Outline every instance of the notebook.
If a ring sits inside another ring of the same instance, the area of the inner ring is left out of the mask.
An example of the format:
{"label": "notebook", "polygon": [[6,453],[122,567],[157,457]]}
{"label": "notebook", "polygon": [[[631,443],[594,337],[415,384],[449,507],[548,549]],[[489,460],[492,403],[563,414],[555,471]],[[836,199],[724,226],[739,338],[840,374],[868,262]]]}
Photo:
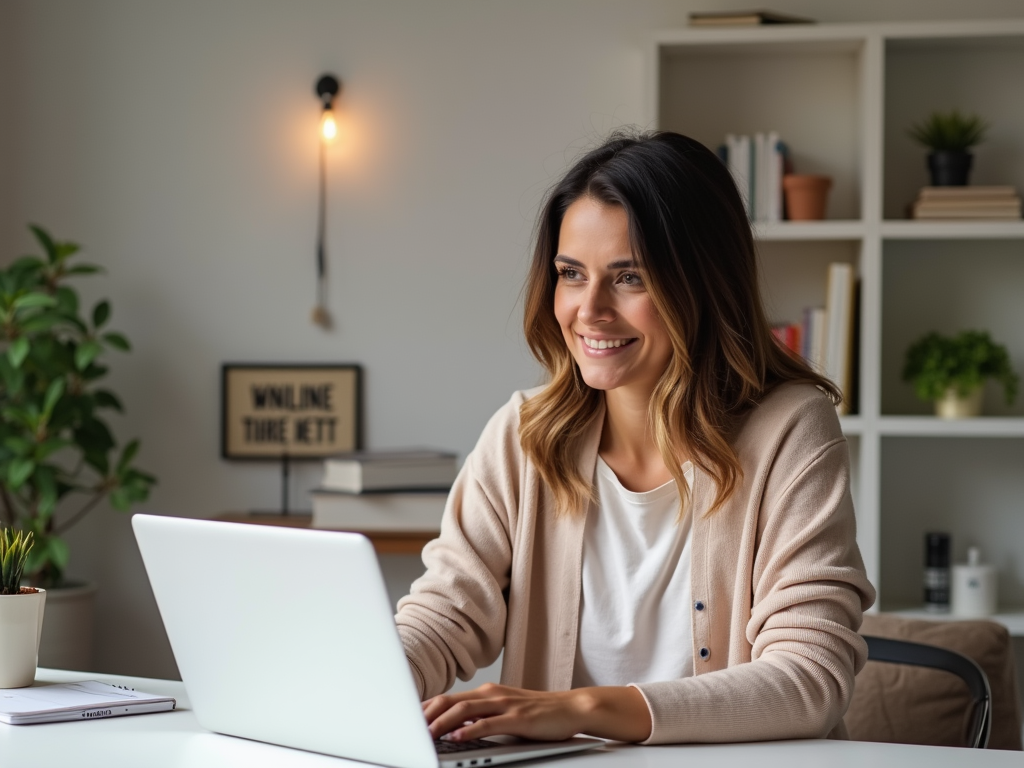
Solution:
{"label": "notebook", "polygon": [[[182,679],[199,725],[215,732],[399,768],[470,768],[584,750],[605,744],[602,740],[578,738],[560,742],[527,742],[507,738],[486,740],[476,749],[434,743],[426,724],[418,694],[394,621],[392,608],[371,542],[359,534],[134,515],[133,528]],[[437,747],[461,750],[440,755]]]}
{"label": "notebook", "polygon": [[173,697],[155,695],[96,681],[86,681],[77,683],[42,685],[24,688],[0,690],[0,722],[16,725],[46,723],[74,720],[87,720],[173,710],[177,704]]}

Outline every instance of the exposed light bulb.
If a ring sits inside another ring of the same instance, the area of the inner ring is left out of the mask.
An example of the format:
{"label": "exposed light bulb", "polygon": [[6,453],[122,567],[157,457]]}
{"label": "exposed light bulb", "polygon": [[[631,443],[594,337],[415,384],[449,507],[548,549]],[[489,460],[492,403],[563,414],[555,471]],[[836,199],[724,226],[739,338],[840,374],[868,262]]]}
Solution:
{"label": "exposed light bulb", "polygon": [[333,140],[337,135],[337,124],[334,117],[333,112],[330,108],[324,110],[321,122],[321,135],[324,140],[329,141]]}

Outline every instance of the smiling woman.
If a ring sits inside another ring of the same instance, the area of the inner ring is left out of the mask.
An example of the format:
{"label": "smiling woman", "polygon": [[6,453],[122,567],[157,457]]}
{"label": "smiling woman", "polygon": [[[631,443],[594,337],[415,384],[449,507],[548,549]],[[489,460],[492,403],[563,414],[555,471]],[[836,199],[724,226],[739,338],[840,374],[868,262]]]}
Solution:
{"label": "smiling woman", "polygon": [[[551,192],[540,215],[536,248],[526,290],[525,335],[551,380],[537,390],[517,393],[490,421],[451,491],[439,538],[424,549],[427,572],[400,603],[396,619],[433,734],[460,741],[498,733],[554,740],[580,732],[613,739],[651,743],[845,736],[842,719],[867,648],[855,631],[874,598],[856,543],[847,446],[836,417],[837,389],[774,342],[759,295],[755,249],[742,203],[725,167],[702,145],[676,133],[616,135],[578,161]],[[445,696],[456,676],[466,680],[504,649],[502,684]]]}

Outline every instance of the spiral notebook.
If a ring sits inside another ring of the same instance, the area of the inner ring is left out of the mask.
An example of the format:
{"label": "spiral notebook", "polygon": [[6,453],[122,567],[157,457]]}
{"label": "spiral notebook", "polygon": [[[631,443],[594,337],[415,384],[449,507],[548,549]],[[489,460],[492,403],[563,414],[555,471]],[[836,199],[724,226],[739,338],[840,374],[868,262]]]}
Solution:
{"label": "spiral notebook", "polygon": [[8,689],[0,691],[0,722],[15,725],[59,722],[64,721],[97,719],[172,710],[177,706],[174,697],[154,695],[95,681],[37,686],[18,689]]}

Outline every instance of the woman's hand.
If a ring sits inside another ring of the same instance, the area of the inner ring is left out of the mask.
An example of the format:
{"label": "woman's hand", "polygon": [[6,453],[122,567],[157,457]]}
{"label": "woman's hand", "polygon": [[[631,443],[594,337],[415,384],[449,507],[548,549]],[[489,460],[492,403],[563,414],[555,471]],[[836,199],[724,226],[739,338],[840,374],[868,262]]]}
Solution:
{"label": "woman's hand", "polygon": [[553,692],[534,691],[493,684],[486,684],[471,691],[437,696],[423,702],[423,708],[432,736],[436,739],[446,734],[455,742],[495,735],[511,735],[540,740],[564,740],[579,733],[626,742],[642,741],[650,735],[652,726],[648,705],[638,690],[630,687],[595,687]]}

